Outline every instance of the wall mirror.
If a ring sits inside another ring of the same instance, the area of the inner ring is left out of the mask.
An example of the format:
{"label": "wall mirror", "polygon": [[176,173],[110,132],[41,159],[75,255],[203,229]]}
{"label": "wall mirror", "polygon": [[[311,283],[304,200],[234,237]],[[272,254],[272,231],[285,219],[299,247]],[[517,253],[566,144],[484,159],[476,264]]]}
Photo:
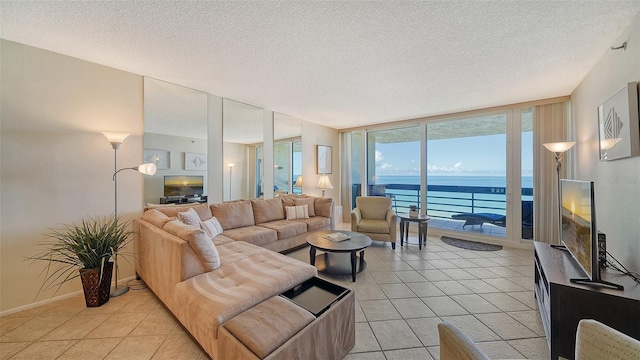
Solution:
{"label": "wall mirror", "polygon": [[250,105],[227,99],[223,99],[223,160],[224,164],[223,179],[223,197],[224,201],[262,197],[263,161],[263,109]]}
{"label": "wall mirror", "polygon": [[207,150],[207,93],[151,78],[144,77],[144,162],[155,162],[158,169],[155,176],[144,176],[144,203],[190,202],[199,201],[206,202]]}
{"label": "wall mirror", "polygon": [[276,196],[284,194],[295,193],[301,194],[302,190],[302,144],[301,140],[302,130],[302,123],[301,119],[275,112],[274,115],[274,170],[273,174],[274,178],[274,195]]}

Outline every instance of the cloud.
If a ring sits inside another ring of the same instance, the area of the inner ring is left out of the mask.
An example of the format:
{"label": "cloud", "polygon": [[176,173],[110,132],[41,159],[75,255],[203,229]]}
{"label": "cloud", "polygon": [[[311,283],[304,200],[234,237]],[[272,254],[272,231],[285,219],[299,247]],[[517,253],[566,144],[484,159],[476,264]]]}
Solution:
{"label": "cloud", "polygon": [[376,150],[375,153],[375,162],[379,162],[383,160],[384,160],[384,158],[381,152],[382,151]]}
{"label": "cloud", "polygon": [[461,168],[462,162],[457,162],[459,163],[454,164],[454,169],[456,169]]}
{"label": "cloud", "polygon": [[427,164],[427,170],[428,172],[437,173],[453,173],[466,172],[470,171],[468,169],[464,169],[462,165],[462,162],[457,162],[451,167],[443,166],[443,167],[432,165]]}
{"label": "cloud", "polygon": [[388,170],[392,168],[393,166],[393,165],[386,163],[385,163],[380,166],[381,171],[382,170]]}

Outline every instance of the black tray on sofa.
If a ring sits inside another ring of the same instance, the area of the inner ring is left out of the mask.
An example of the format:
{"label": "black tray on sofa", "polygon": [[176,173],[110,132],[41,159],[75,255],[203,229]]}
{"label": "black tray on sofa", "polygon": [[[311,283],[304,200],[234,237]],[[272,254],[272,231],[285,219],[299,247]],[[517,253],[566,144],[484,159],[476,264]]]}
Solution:
{"label": "black tray on sofa", "polygon": [[307,310],[318,317],[350,292],[350,290],[317,277],[314,277],[279,295],[286,298],[295,304]]}

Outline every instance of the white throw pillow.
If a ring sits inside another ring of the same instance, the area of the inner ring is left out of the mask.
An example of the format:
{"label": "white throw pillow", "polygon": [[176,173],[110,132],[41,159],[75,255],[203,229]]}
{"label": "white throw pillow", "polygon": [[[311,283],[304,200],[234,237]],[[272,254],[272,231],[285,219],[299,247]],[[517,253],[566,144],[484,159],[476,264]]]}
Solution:
{"label": "white throw pillow", "polygon": [[216,217],[212,217],[212,218],[200,223],[200,227],[212,238],[220,234],[224,231],[220,223]]}
{"label": "white throw pillow", "polygon": [[196,211],[192,208],[190,208],[190,209],[184,212],[178,212],[178,217],[184,224],[200,228],[200,218]]}
{"label": "white throw pillow", "polygon": [[304,204],[306,205],[293,206],[289,206],[285,207],[286,213],[286,219],[288,220],[305,219],[309,218],[308,209],[308,205]]}

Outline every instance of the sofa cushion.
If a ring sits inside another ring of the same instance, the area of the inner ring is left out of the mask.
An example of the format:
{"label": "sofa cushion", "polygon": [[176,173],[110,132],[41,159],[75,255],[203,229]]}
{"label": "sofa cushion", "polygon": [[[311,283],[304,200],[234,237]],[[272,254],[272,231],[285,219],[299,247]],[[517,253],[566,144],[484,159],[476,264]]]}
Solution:
{"label": "sofa cushion", "polygon": [[331,213],[333,201],[333,199],[329,198],[313,198],[315,199],[314,203],[314,207],[315,213],[318,216],[323,216],[329,218],[330,218],[332,214]]}
{"label": "sofa cushion", "polygon": [[170,217],[177,217],[179,212],[184,212],[190,209],[194,209],[199,216],[201,221],[207,220],[213,216],[211,210],[207,204],[198,204],[196,203],[192,205],[170,206],[157,208],[155,209],[165,214]]}
{"label": "sofa cushion", "polygon": [[234,202],[217,204],[213,204],[210,206],[213,217],[214,216],[218,219],[224,230],[232,229],[255,225],[253,211],[250,200],[245,200]]}
{"label": "sofa cushion", "polygon": [[307,231],[309,232],[318,230],[325,229],[328,227],[330,227],[331,223],[330,218],[319,216],[317,216],[312,218],[306,219],[302,219],[294,220],[292,221],[301,222],[307,224]]}
{"label": "sofa cushion", "polygon": [[262,360],[285,342],[314,320],[316,319],[312,314],[288,300],[278,296],[274,296],[244,312],[224,324],[225,328]]}
{"label": "sofa cushion", "polygon": [[178,219],[184,223],[184,224],[197,227],[200,227],[200,220],[199,216],[193,208],[191,208],[186,211],[182,212],[178,212]]}
{"label": "sofa cushion", "polygon": [[152,209],[144,212],[142,219],[162,229],[166,223],[174,219],[174,218],[168,216],[161,212],[156,209]]}
{"label": "sofa cushion", "polygon": [[[267,299],[286,291],[312,277],[318,275],[315,267],[303,262],[272,251],[247,244],[235,242],[232,247],[240,249],[247,249],[252,255],[243,255],[242,259],[229,264],[224,264],[215,271],[202,274],[176,284],[174,294],[174,303],[183,305],[176,308],[177,317],[186,322],[185,327],[192,328],[199,324],[205,324],[217,340],[219,326],[237,315]],[[200,317],[205,314],[208,319],[205,323]]]}
{"label": "sofa cushion", "polygon": [[308,207],[305,203],[305,205],[297,206],[289,206],[285,207],[286,216],[286,220],[292,220],[309,218],[308,211]]}
{"label": "sofa cushion", "polygon": [[362,219],[358,224],[357,228],[358,232],[378,233],[383,234],[388,234],[390,230],[389,223],[385,220],[380,220]]}
{"label": "sofa cushion", "polygon": [[213,238],[220,234],[224,231],[220,223],[217,219],[216,217],[212,217],[212,218],[205,221],[199,223],[200,228],[201,228],[206,231],[208,235]]}
{"label": "sofa cushion", "polygon": [[259,199],[251,200],[251,204],[256,225],[270,221],[281,220],[285,218],[281,198],[275,198],[267,200]]}
{"label": "sofa cushion", "polygon": [[311,217],[316,216],[315,208],[314,207],[314,203],[315,201],[313,197],[298,197],[294,198],[294,203],[296,206],[303,205],[308,205],[308,215]]}
{"label": "sofa cushion", "polygon": [[277,232],[271,229],[266,228],[262,226],[254,226],[247,226],[233,229],[225,230],[223,234],[228,237],[233,239],[237,241],[242,241],[259,246],[278,240]]}
{"label": "sofa cushion", "polygon": [[280,198],[282,202],[283,207],[290,206],[295,206],[294,199],[298,197],[298,195],[294,194],[289,194],[287,195],[281,195]]}
{"label": "sofa cushion", "polygon": [[200,260],[206,271],[211,271],[220,267],[220,259],[219,254],[210,236],[203,230],[190,225],[185,224],[177,219],[175,219],[166,223],[163,229],[168,232],[188,242],[190,246],[194,251]]}
{"label": "sofa cushion", "polygon": [[279,221],[274,221],[260,224],[259,226],[274,230],[277,232],[277,239],[284,239],[292,237],[307,232],[307,225],[304,223],[292,221],[284,220],[277,220]]}

